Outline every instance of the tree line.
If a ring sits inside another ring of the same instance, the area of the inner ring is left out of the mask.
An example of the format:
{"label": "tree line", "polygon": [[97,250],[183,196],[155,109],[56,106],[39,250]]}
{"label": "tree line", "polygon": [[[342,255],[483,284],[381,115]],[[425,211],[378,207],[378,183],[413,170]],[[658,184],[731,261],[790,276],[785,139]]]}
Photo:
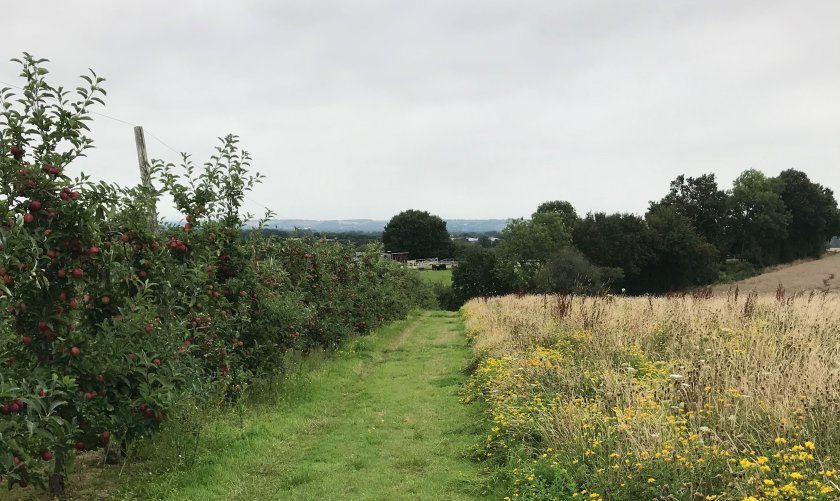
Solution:
{"label": "tree line", "polygon": [[516,291],[535,293],[581,293],[622,292],[630,294],[661,293],[711,284],[718,280],[722,267],[735,265],[758,271],[763,267],[823,255],[830,240],[840,234],[840,213],[832,190],[810,180],[804,172],[789,169],[772,178],[753,168],[743,172],[726,191],[719,187],[714,174],[705,174],[698,177],[679,176],[671,182],[669,190],[659,201],[651,201],[645,215],[595,212],[580,217],[570,203],[563,201],[544,202],[530,217],[512,220],[502,232],[496,247],[469,246],[456,248],[461,262],[453,274],[453,290],[442,297],[448,306],[457,306],[472,297],[504,294]]}

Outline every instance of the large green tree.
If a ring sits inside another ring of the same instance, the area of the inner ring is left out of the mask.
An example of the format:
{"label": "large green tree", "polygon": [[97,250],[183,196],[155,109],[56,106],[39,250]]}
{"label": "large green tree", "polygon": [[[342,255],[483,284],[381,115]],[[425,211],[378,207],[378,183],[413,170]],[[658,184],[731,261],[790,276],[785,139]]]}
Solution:
{"label": "large green tree", "polygon": [[642,288],[647,292],[660,293],[713,283],[717,279],[719,255],[717,249],[702,238],[694,229],[689,219],[672,208],[660,207],[647,213],[646,221],[653,236],[653,248],[655,257],[644,269],[639,279]]}
{"label": "large green tree", "polygon": [[807,257],[820,257],[825,251],[827,242],[834,236],[840,234],[840,214],[832,190],[811,181],[805,173],[797,170],[790,169],[782,172],[778,177],[780,184],[780,196],[791,216],[787,236],[782,246],[782,259],[786,261]]}
{"label": "large green tree", "polygon": [[452,243],[444,221],[439,217],[428,212],[416,210],[406,210],[394,216],[385,227],[382,238],[385,249],[394,252],[408,252],[411,258],[416,259],[449,257],[452,251]]}
{"label": "large green tree", "polygon": [[457,304],[462,304],[473,297],[501,295],[511,292],[513,288],[513,270],[498,261],[495,250],[474,246],[460,261],[458,266],[452,272],[452,288]]}
{"label": "large green tree", "polygon": [[734,182],[728,201],[728,211],[727,238],[731,254],[759,265],[769,265],[777,263],[781,260],[781,244],[788,236],[791,215],[781,196],[782,184],[779,179],[769,178],[757,170],[751,169],[743,172]]}
{"label": "large green tree", "polygon": [[630,293],[645,293],[640,278],[645,269],[656,257],[654,246],[654,235],[643,218],[632,214],[619,214],[591,213],[578,221],[573,230],[573,238],[575,245],[595,264],[602,267],[621,269],[621,278],[615,280],[613,284],[617,289],[625,288]]}
{"label": "large green tree", "polygon": [[658,207],[668,207],[688,218],[692,225],[700,236],[720,249],[724,248],[723,239],[723,229],[727,214],[727,194],[718,187],[714,174],[705,174],[695,178],[681,175],[671,182],[669,192],[658,202],[652,202],[650,209],[654,210]]}
{"label": "large green tree", "polygon": [[527,290],[532,290],[535,284],[534,280],[539,270],[551,257],[558,249],[571,244],[571,233],[564,223],[562,215],[554,212],[534,213],[531,219],[513,219],[502,231],[501,242],[498,247],[498,255],[500,260],[506,262],[515,269],[518,277],[517,287]]}
{"label": "large green tree", "polygon": [[556,201],[547,201],[539,205],[534,215],[542,213],[552,213],[560,215],[564,224],[570,229],[578,219],[577,213],[572,204],[566,201],[554,200]]}

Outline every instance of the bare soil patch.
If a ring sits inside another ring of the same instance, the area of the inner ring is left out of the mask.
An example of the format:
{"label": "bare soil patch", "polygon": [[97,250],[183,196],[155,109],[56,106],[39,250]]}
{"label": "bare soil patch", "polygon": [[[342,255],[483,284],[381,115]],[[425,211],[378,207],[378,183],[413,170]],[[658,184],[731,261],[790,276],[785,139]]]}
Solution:
{"label": "bare soil patch", "polygon": [[738,285],[739,291],[745,292],[754,291],[760,294],[772,294],[776,292],[781,284],[786,293],[807,292],[813,291],[835,293],[840,292],[840,254],[833,254],[820,259],[802,263],[780,269],[731,284],[722,285],[714,287],[716,292],[723,292]]}

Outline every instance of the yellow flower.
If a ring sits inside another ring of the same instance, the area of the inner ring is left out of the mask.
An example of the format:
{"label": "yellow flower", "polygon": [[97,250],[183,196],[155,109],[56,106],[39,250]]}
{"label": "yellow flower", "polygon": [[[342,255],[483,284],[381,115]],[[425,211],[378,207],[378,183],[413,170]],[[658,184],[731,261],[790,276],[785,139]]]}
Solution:
{"label": "yellow flower", "polygon": [[806,441],[804,444],[807,449],[813,450],[815,449],[815,445],[814,443],[810,441]]}
{"label": "yellow flower", "polygon": [[798,490],[795,485],[791,482],[781,487],[780,490],[784,493],[790,495],[794,495],[798,494]]}
{"label": "yellow flower", "polygon": [[648,484],[653,484],[657,481],[653,478],[648,478],[647,481]]}
{"label": "yellow flower", "polygon": [[762,483],[766,486],[774,486],[775,484],[776,483],[772,480],[768,479],[764,479]]}
{"label": "yellow flower", "polygon": [[774,439],[774,443],[778,445],[782,445],[787,443],[786,439],[782,437],[777,437]]}
{"label": "yellow flower", "polygon": [[743,498],[743,501],[759,501],[758,499],[753,496],[748,496]]}
{"label": "yellow flower", "polygon": [[804,478],[805,478],[801,473],[797,472],[792,472],[789,477],[795,480],[800,480]]}

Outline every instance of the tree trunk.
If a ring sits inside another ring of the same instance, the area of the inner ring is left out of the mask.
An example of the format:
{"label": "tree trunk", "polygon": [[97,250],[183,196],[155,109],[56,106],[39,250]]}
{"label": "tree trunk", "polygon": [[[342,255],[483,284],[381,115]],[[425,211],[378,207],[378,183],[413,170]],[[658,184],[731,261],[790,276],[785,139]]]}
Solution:
{"label": "tree trunk", "polygon": [[51,495],[61,500],[65,500],[65,474],[64,453],[57,453],[55,456],[54,468],[52,473],[49,478],[49,490]]}

